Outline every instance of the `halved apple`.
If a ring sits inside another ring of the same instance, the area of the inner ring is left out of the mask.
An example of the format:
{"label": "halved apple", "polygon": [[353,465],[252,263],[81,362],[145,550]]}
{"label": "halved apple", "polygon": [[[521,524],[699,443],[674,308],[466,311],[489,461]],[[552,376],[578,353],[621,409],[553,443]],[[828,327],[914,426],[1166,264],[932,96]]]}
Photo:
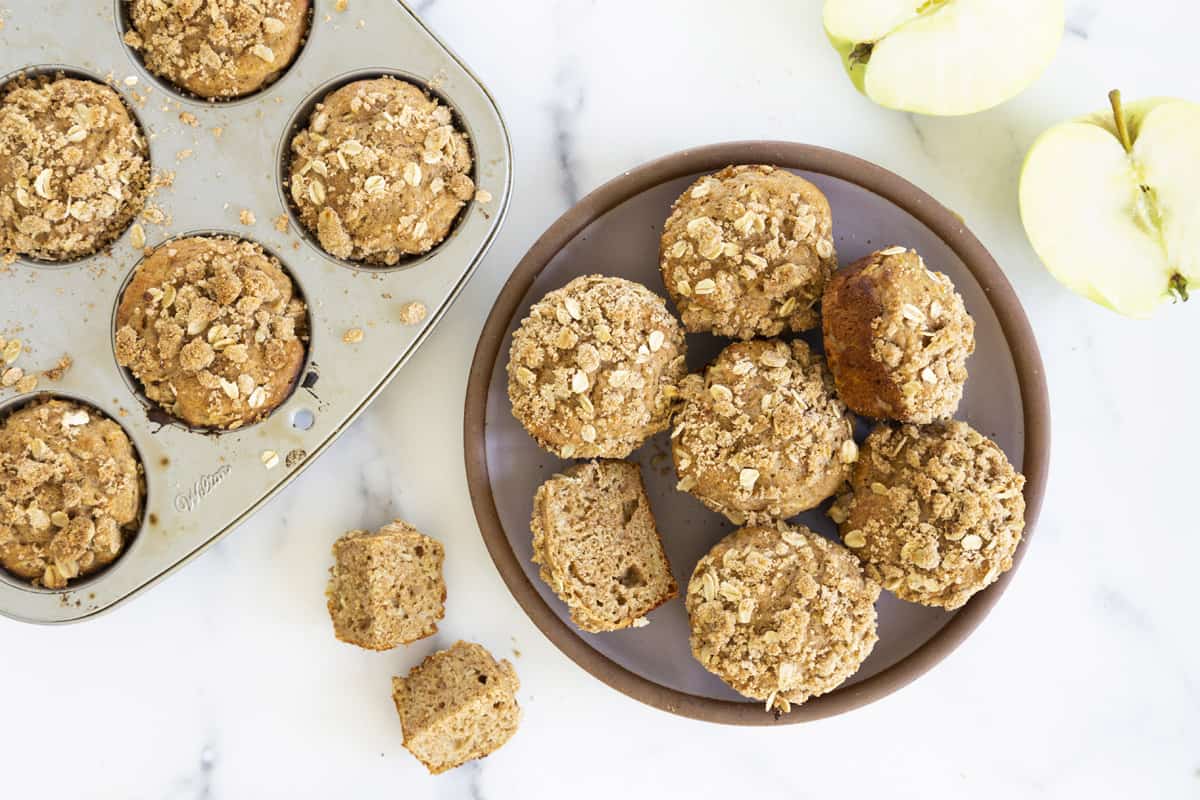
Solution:
{"label": "halved apple", "polygon": [[1169,296],[1186,300],[1189,290],[1200,286],[1200,104],[1168,98],[1157,98],[1123,106],[1119,92],[1110,93],[1111,110],[1052,127],[1035,141],[1022,170],[1019,193],[1022,220],[1035,251],[1052,274],[1072,290],[1114,310],[1133,317],[1147,317]]}
{"label": "halved apple", "polygon": [[1052,61],[1062,38],[1065,22],[1063,0],[826,0],[823,13],[825,30],[855,85],[867,96],[884,107],[933,115],[961,115],[985,110],[1012,98],[1030,85]]}

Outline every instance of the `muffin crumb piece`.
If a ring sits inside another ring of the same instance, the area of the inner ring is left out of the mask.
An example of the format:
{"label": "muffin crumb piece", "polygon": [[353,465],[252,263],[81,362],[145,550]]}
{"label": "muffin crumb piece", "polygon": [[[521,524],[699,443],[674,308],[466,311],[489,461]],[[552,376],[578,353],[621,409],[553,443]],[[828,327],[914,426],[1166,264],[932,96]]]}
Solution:
{"label": "muffin crumb piece", "polygon": [[401,721],[405,747],[433,774],[441,773],[472,760],[486,757],[506,743],[518,729],[521,713],[515,695],[520,683],[511,663],[506,660],[496,661],[482,645],[459,641],[452,648],[430,655],[404,678],[393,677],[393,700]]}
{"label": "muffin crumb piece", "polygon": [[383,651],[427,637],[437,632],[437,622],[443,617],[446,589],[442,574],[444,551],[439,541],[422,534],[406,522],[397,520],[372,533],[361,530],[349,531],[332,546],[335,561],[326,593],[328,609],[337,639],[368,649]]}

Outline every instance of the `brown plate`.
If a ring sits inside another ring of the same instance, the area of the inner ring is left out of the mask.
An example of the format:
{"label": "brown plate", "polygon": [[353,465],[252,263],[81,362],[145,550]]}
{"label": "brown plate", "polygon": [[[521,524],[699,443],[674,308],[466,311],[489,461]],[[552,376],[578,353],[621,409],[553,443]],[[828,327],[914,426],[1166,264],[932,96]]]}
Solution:
{"label": "brown plate", "polygon": [[[951,276],[976,322],[977,350],[967,365],[971,375],[957,416],[995,440],[1026,477],[1026,535],[1015,557],[1014,572],[1027,548],[1044,494],[1049,452],[1049,407],[1041,360],[1034,337],[1017,297],[996,262],[957,216],[910,183],[877,166],[839,152],[796,143],[757,141],[712,145],[667,156],[627,172],[594,191],[555,222],[527,253],[503,288],[482,330],[469,376],[464,419],[465,459],[472,502],[487,548],[508,587],[535,624],[570,658],[603,682],[644,703],[687,717],[729,724],[796,723],[843,713],[896,691],[942,660],[976,628],[1007,587],[1013,570],[954,613],[902,602],[885,592],[878,603],[880,640],[860,671],[837,690],[777,716],[765,712],[761,703],[746,701],[705,670],[689,655],[687,615],[679,599],[651,613],[648,627],[603,634],[585,634],[571,625],[565,606],[538,577],[531,556],[530,518],[535,487],[565,464],[539,448],[510,414],[505,371],[511,334],[536,300],[581,274],[604,273],[638,281],[666,296],[657,265],[659,236],[673,200],[698,176],[738,162],[775,164],[796,171],[819,186],[831,201],[839,259],[846,264],[881,247],[898,244],[916,248],[932,267]],[[676,489],[666,433],[651,439],[630,458],[642,465],[650,498],[678,583],[684,588],[697,560],[733,526]],[[728,341],[705,335],[688,336],[690,369],[701,369]],[[795,518],[831,539],[837,532],[821,508]],[[811,332],[803,337],[819,346],[819,337]]]}

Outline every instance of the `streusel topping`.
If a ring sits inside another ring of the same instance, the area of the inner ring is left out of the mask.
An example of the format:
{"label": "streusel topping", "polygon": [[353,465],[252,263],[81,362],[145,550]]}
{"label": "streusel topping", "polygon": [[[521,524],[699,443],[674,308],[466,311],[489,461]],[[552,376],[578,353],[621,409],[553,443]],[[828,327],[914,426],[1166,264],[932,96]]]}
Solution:
{"label": "streusel topping", "polygon": [[848,475],[850,465],[857,456],[851,422],[841,402],[834,396],[832,379],[821,358],[802,341],[756,340],[729,345],[703,373],[689,375],[679,388],[683,402],[674,418],[673,453],[681,490],[692,493],[713,510],[726,515],[738,525],[788,517],[812,507],[831,495]]}
{"label": "streusel topping", "polygon": [[211,237],[192,237],[168,242],[153,252],[139,267],[124,294],[117,314],[116,353],[118,362],[129,369],[142,384],[148,398],[181,420],[196,427],[233,429],[262,418],[287,398],[303,365],[308,334],[306,308],[279,262],[250,241]]}
{"label": "streusel topping", "polygon": [[412,84],[388,77],[354,82],[330,94],[314,111],[308,126],[293,138],[289,189],[304,225],[316,235],[322,247],[337,258],[392,266],[404,256],[425,253],[445,239],[465,204],[474,196],[473,160],[466,134],[455,127],[450,109]]}
{"label": "streusel topping", "polygon": [[686,604],[691,624],[691,650],[700,663],[743,695],[765,701],[767,710],[789,711],[791,706],[831,691],[856,672],[877,642],[875,604],[881,588],[865,575],[857,560],[844,548],[801,526],[778,525],[742,528],[726,537],[698,562],[688,585]]}
{"label": "streusel topping", "polygon": [[902,599],[954,610],[1010,568],[1024,528],[1024,477],[1016,472],[998,446],[963,422],[950,421],[925,427],[880,425],[867,437],[848,489],[830,509],[830,516],[838,523],[843,541],[864,563],[868,575]]}
{"label": "streusel topping", "polygon": [[68,78],[15,79],[0,90],[0,254],[27,256],[48,261],[64,261],[87,256],[107,246],[125,230],[144,205],[150,173],[148,147],[141,130],[115,90],[97,82]]}
{"label": "streusel topping", "polygon": [[541,446],[563,458],[623,458],[652,435],[666,429],[679,380],[684,376],[686,346],[681,328],[661,298],[642,285],[620,278],[595,275],[579,277],[536,303],[513,336],[508,367],[508,392],[514,415]]}
{"label": "streusel topping", "polygon": [[819,323],[817,307],[829,276],[836,265],[830,208],[824,195],[811,183],[785,170],[763,165],[732,166],[698,180],[675,202],[672,214],[665,223],[661,243],[661,269],[665,283],[689,331],[711,331],[719,335],[745,339],[813,328]]}
{"label": "streusel topping", "polygon": [[72,580],[95,572],[117,559],[140,519],[143,497],[140,466],[130,440],[118,425],[95,410],[65,400],[51,400],[22,407],[0,423],[0,565],[13,574],[50,589],[62,589]]}
{"label": "streusel topping", "polygon": [[141,53],[147,69],[188,91],[207,98],[232,98],[252,92],[277,79],[294,59],[307,32],[310,0],[129,0],[129,11],[133,28],[124,35],[126,44]]}

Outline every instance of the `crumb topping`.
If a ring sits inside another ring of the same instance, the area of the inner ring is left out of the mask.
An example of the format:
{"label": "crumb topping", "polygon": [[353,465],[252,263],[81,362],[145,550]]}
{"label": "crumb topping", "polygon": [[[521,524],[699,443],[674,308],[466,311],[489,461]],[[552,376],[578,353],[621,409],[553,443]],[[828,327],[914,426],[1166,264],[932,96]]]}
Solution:
{"label": "crumb topping", "polygon": [[593,275],[577,278],[562,288],[551,292],[534,305],[513,336],[508,367],[508,391],[513,413],[539,444],[562,458],[625,457],[649,437],[667,428],[671,403],[677,395],[677,383],[686,373],[686,346],[681,328],[661,298],[642,285],[620,278]]}
{"label": "crumb topping", "polygon": [[955,610],[1009,569],[1024,528],[1024,477],[1015,471],[999,447],[965,423],[950,421],[926,427],[879,425],[866,440],[848,489],[829,510],[845,542],[864,562],[867,574],[903,600]]}
{"label": "crumb topping", "polygon": [[828,201],[813,184],[787,171],[764,165],[731,166],[698,180],[676,201],[664,228],[661,244],[661,272],[689,332],[706,331],[743,339],[811,329],[819,323],[817,305],[836,262],[831,230],[832,222]]}
{"label": "crumb topping", "polygon": [[390,266],[404,256],[425,253],[445,239],[462,209],[476,191],[470,175],[474,163],[466,135],[455,127],[450,109],[412,84],[387,77],[355,82],[333,92],[314,110],[308,126],[293,138],[289,190],[306,228],[315,232],[323,249],[338,258]]}
{"label": "crumb topping", "polygon": [[73,579],[91,574],[115,560],[134,533],[140,516],[143,496],[139,464],[128,437],[116,423],[96,411],[68,401],[52,400],[20,408],[0,424],[0,565],[12,573],[49,589],[62,589]]}
{"label": "crumb topping", "polygon": [[194,426],[233,429],[263,418],[287,398],[302,367],[308,331],[306,308],[281,264],[252,242],[214,237],[195,237],[171,241],[157,249],[140,265],[123,296],[118,312],[115,347],[118,363],[129,368],[144,387],[147,397],[181,420]]}
{"label": "crumb topping", "polygon": [[111,87],[88,80],[40,78],[14,80],[0,90],[0,252],[55,262],[91,255],[118,238],[144,205],[149,179],[149,155],[146,141],[126,106]]}
{"label": "crumb topping", "polygon": [[278,78],[296,56],[307,30],[310,0],[130,0],[129,6],[132,29],[125,34],[124,43],[140,53],[148,70],[202,97],[232,98],[254,91]]}
{"label": "crumb topping", "polygon": [[833,493],[843,481],[857,455],[850,418],[833,392],[832,379],[822,360],[803,341],[757,340],[729,345],[703,373],[688,376],[679,388],[683,402],[675,416],[672,440],[679,489],[693,494],[708,506],[739,524],[788,517],[814,506]]}
{"label": "crumb topping", "polygon": [[790,527],[780,522],[775,526],[742,528],[726,537],[699,561],[688,584],[686,602],[691,624],[690,648],[699,662],[743,695],[765,701],[767,710],[789,711],[792,705],[831,691],[856,672],[877,641],[875,603],[881,591],[877,583],[866,577],[856,559],[844,548],[801,526]]}

